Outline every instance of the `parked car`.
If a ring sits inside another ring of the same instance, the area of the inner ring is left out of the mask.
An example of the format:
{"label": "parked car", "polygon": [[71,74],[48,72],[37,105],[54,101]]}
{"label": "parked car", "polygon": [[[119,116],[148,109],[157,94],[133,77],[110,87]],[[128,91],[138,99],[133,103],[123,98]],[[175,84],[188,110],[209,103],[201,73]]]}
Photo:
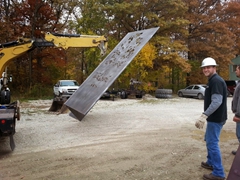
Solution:
{"label": "parked car", "polygon": [[180,89],[178,92],[178,96],[181,97],[192,97],[200,99],[203,99],[205,95],[205,90],[207,86],[208,85],[202,84],[194,84],[189,86],[184,89]]}
{"label": "parked car", "polygon": [[233,95],[237,84],[237,80],[225,80],[226,86],[227,84],[228,96]]}

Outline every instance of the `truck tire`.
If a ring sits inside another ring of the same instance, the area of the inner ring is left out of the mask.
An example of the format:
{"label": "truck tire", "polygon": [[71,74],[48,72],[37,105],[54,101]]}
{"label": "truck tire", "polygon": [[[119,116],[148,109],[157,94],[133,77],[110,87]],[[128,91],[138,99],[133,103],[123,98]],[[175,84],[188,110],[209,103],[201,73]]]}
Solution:
{"label": "truck tire", "polygon": [[155,97],[158,98],[172,98],[172,89],[157,89],[155,92]]}
{"label": "truck tire", "polygon": [[140,95],[136,95],[136,98],[142,98],[142,94],[138,94]]}
{"label": "truck tire", "polygon": [[120,95],[120,98],[123,99],[127,99],[128,95],[127,95],[126,91],[122,91]]}

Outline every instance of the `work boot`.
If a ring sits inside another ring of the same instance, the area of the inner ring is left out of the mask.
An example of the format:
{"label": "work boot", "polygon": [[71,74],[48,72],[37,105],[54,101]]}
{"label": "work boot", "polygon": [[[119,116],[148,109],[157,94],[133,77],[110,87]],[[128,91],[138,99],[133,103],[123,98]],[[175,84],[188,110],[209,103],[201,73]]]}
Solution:
{"label": "work boot", "polygon": [[215,176],[211,173],[212,174],[204,174],[203,177],[204,180],[225,180],[225,177],[219,177]]}
{"label": "work boot", "polygon": [[202,167],[206,169],[213,170],[213,166],[210,165],[205,162],[203,162],[201,163],[201,167]]}
{"label": "work boot", "polygon": [[236,155],[236,151],[232,151],[232,154],[235,155]]}

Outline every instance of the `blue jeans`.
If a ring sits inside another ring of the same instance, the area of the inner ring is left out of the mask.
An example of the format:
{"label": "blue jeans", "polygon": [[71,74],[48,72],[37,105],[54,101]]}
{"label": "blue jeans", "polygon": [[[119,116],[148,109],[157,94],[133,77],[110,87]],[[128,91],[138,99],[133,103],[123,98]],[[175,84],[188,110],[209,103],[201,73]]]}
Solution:
{"label": "blue jeans", "polygon": [[237,122],[236,125],[236,135],[238,139],[238,140],[240,144],[240,122]]}
{"label": "blue jeans", "polygon": [[221,123],[207,122],[207,125],[205,134],[205,138],[207,150],[207,161],[206,163],[212,166],[213,166],[213,170],[212,174],[215,176],[220,177],[225,177],[224,169],[222,164],[222,160],[220,148],[218,142],[219,144],[219,139],[222,128],[226,121],[225,121]]}

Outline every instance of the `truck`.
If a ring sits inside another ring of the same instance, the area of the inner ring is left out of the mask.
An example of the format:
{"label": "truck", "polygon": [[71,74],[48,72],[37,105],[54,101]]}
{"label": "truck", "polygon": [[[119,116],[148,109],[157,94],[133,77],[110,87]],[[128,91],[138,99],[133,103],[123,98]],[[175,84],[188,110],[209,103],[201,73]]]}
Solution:
{"label": "truck", "polygon": [[75,80],[59,80],[54,86],[53,90],[54,92],[54,96],[65,97],[67,98],[71,96],[79,87],[79,83]]}
{"label": "truck", "polygon": [[145,91],[143,90],[141,86],[142,86],[142,82],[138,81],[139,80],[130,79],[129,89],[128,87],[128,89],[124,89],[120,90],[120,98],[123,99],[127,99],[129,97],[141,98],[145,95]]}
{"label": "truck", "polygon": [[[19,101],[11,102],[11,97],[10,90],[8,87],[8,82],[11,82],[11,76],[8,77],[7,70],[8,65],[10,61],[21,56],[22,55],[31,51],[38,47],[50,47],[61,48],[65,50],[71,47],[82,47],[86,48],[97,47],[100,49],[102,55],[106,54],[107,46],[107,38],[104,36],[89,35],[67,34],[52,33],[48,32],[44,34],[44,38],[26,38],[22,37],[15,41],[0,44],[0,73],[2,76],[0,79],[0,137],[10,136],[10,146],[13,151],[15,147],[13,136],[15,134],[16,120],[20,120],[20,108]],[[58,106],[64,103],[65,99],[58,98],[54,98],[52,106]]]}

